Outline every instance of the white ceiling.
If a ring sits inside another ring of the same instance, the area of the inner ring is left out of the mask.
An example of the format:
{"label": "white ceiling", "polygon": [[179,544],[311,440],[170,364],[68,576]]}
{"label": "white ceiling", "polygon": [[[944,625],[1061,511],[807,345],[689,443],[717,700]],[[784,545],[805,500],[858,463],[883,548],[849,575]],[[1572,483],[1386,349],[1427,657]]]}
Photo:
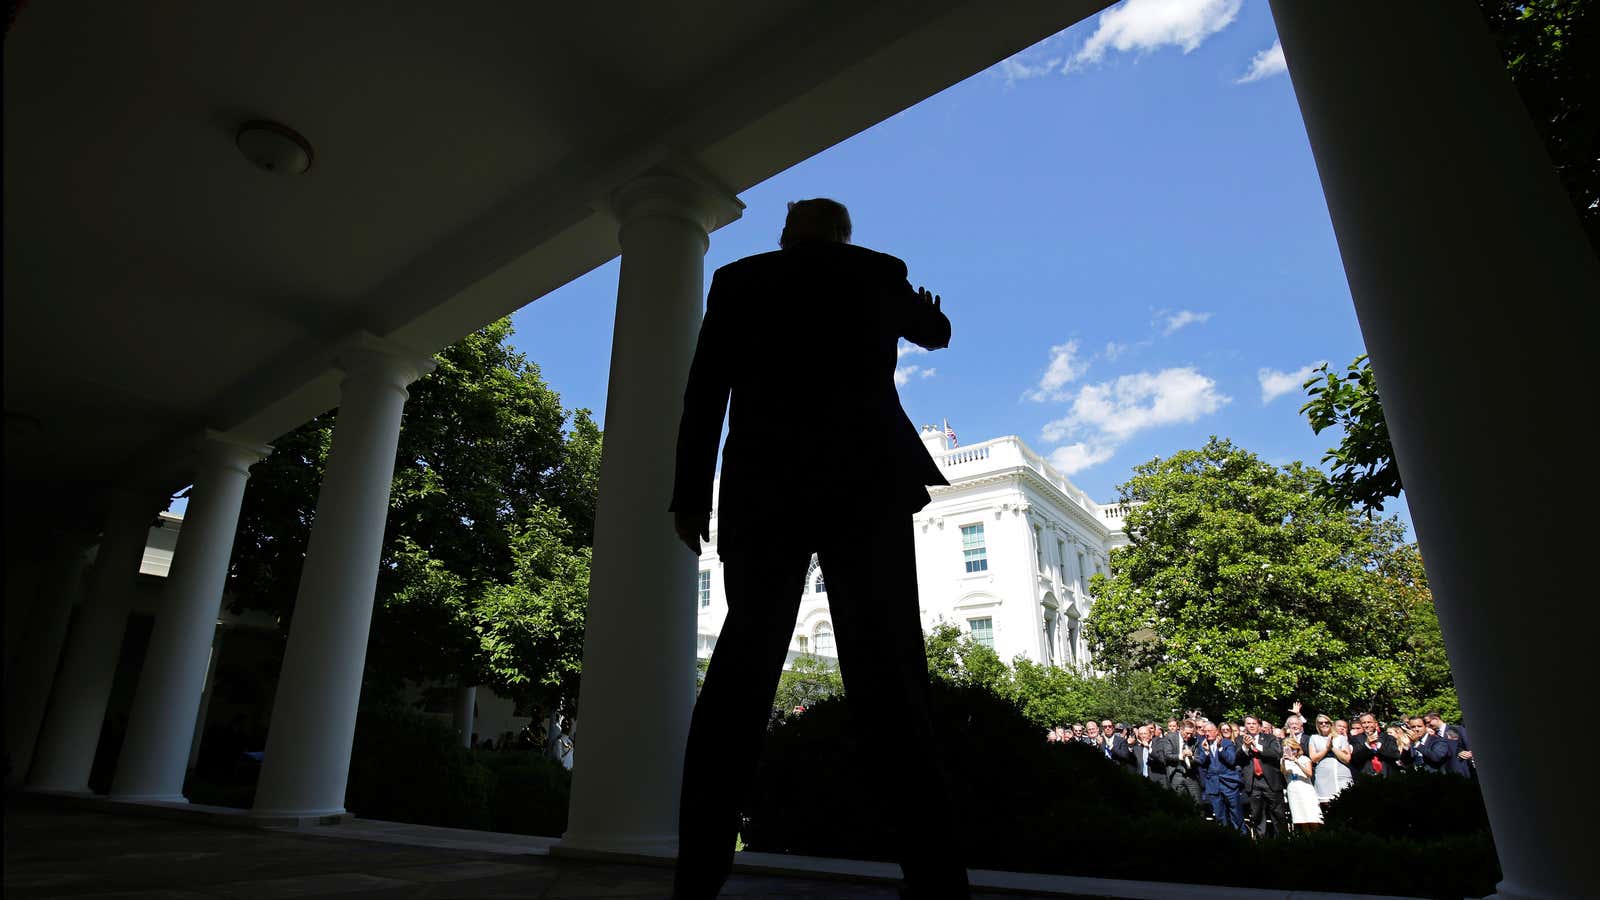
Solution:
{"label": "white ceiling", "polygon": [[[4,336],[7,482],[115,483],[150,475],[179,486],[183,441],[208,426],[267,441],[337,402],[330,349],[358,328],[433,350],[615,256],[614,226],[596,209],[608,190],[668,158],[688,161],[734,192],[741,191],[1095,11],[1105,2],[987,2],[878,0],[536,3],[97,3],[58,1],[24,6],[4,42]],[[281,120],[315,146],[314,167],[304,176],[273,176],[253,169],[232,145],[237,125],[254,117]],[[12,428],[18,414],[39,422],[38,428]]]}

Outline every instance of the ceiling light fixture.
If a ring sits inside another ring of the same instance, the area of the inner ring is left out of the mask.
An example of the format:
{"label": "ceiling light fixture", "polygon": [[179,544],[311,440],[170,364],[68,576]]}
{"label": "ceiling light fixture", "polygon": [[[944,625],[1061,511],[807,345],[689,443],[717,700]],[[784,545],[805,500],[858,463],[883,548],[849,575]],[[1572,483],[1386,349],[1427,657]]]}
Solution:
{"label": "ceiling light fixture", "polygon": [[307,140],[295,130],[279,123],[267,120],[252,120],[241,125],[236,134],[236,146],[253,165],[267,172],[292,175],[303,174],[310,168],[313,158],[313,149]]}

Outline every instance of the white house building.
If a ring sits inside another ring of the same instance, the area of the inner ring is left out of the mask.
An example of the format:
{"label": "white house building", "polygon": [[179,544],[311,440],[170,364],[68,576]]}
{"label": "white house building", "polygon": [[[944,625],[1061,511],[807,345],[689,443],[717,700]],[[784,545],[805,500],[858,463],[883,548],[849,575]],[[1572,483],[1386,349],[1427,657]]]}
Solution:
{"label": "white house building", "polygon": [[[1087,587],[1093,574],[1109,571],[1109,551],[1128,542],[1122,529],[1125,506],[1097,504],[1016,436],[1005,436],[966,446],[950,446],[943,431],[929,424],[921,431],[924,444],[943,468],[951,485],[930,488],[931,503],[913,516],[920,604],[925,631],[944,621],[955,624],[1008,661],[1019,655],[1042,664],[1088,666],[1089,660],[1082,627],[1092,603]],[[714,508],[710,541],[703,547],[697,578],[697,656],[709,657],[727,614]],[[828,607],[825,574],[813,557],[790,647],[790,661],[802,653],[835,656],[832,618]]]}

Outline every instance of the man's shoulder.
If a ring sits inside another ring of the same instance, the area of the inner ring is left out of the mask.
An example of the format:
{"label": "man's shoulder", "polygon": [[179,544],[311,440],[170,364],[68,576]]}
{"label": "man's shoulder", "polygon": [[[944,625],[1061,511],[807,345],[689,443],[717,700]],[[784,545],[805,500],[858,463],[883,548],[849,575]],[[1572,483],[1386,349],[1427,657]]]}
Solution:
{"label": "man's shoulder", "polygon": [[895,256],[865,247],[844,243],[801,244],[786,250],[781,249],[747,256],[724,265],[716,270],[715,277],[734,278],[755,275],[786,267],[807,256],[825,258],[834,264],[854,269],[880,271],[893,277],[904,278],[908,270],[904,261]]}

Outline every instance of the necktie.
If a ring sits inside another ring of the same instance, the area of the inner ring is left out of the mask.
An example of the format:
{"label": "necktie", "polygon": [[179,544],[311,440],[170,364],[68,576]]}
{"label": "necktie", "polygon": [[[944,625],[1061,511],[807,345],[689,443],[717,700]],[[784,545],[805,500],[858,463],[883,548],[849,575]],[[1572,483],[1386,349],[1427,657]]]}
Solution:
{"label": "necktie", "polygon": [[1376,774],[1381,774],[1383,771],[1383,762],[1375,755],[1381,743],[1377,741],[1373,741],[1369,743],[1369,749],[1373,751],[1374,755],[1371,760],[1371,769]]}
{"label": "necktie", "polygon": [[1256,777],[1260,777],[1264,775],[1263,768],[1259,758],[1252,758],[1253,766],[1253,773]]}

